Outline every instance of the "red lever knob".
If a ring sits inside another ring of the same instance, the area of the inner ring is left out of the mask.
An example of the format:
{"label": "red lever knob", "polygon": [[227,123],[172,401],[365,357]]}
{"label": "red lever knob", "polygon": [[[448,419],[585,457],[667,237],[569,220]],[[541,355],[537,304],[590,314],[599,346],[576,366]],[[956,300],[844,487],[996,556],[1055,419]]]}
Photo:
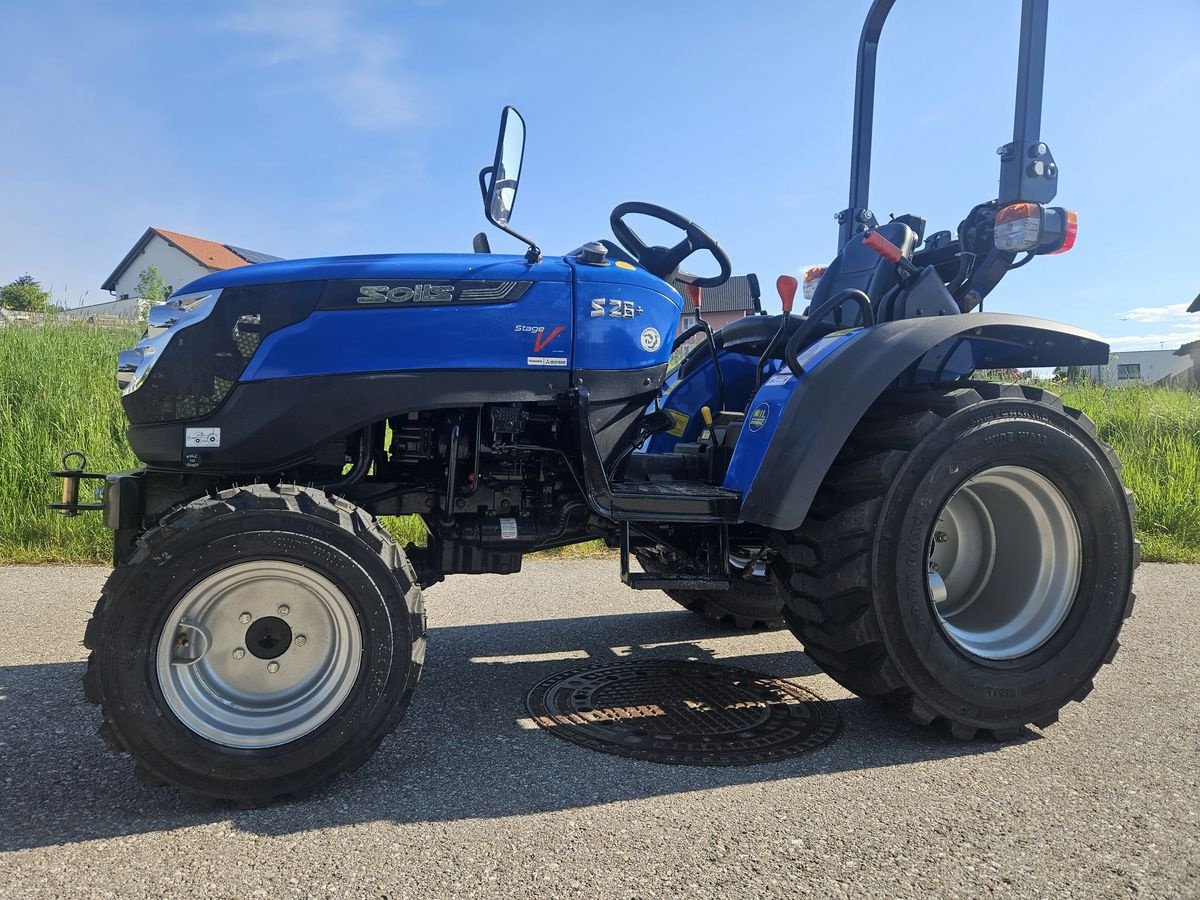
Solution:
{"label": "red lever knob", "polygon": [[871,231],[864,236],[863,243],[882,257],[892,263],[899,263],[903,258],[903,254],[899,247],[889,241],[876,231]]}
{"label": "red lever knob", "polygon": [[799,285],[798,279],[790,275],[780,275],[777,280],[776,285],[782,304],[784,312],[791,314],[794,301]]}

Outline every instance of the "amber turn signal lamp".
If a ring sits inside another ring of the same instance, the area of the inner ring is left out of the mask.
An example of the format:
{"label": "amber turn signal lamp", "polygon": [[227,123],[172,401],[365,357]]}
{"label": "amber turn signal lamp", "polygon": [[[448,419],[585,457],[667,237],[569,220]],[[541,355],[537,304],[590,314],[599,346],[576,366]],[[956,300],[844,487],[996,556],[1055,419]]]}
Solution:
{"label": "amber turn signal lamp", "polygon": [[803,295],[806,300],[812,300],[821,278],[826,273],[827,267],[821,266],[810,266],[805,269],[802,274],[803,288]]}

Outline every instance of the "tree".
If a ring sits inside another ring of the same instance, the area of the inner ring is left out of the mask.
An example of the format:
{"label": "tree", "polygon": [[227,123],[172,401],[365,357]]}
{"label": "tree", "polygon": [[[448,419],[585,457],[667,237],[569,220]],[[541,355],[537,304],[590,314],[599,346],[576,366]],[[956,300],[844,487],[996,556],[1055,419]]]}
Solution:
{"label": "tree", "polygon": [[167,285],[156,266],[152,264],[139,273],[139,279],[137,287],[137,297],[152,303],[159,303],[166,299]]}
{"label": "tree", "polygon": [[43,312],[48,305],[50,300],[50,294],[34,279],[30,275],[26,274],[0,288],[0,307],[12,310],[22,311]]}
{"label": "tree", "polygon": [[152,264],[139,273],[139,279],[137,287],[138,302],[137,306],[139,319],[144,320],[148,318],[150,308],[166,300],[167,286],[156,265]]}

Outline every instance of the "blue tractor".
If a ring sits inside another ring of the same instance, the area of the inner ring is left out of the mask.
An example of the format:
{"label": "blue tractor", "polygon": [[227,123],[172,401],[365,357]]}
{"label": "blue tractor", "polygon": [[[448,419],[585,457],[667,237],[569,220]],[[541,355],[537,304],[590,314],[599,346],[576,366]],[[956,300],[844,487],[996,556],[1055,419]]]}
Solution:
{"label": "blue tractor", "polygon": [[[812,659],[846,688],[914,722],[939,726],[959,738],[1006,739],[1052,722],[1115,654],[1137,560],[1130,500],[1115,456],[1086,417],[1043,389],[977,380],[978,370],[1106,363],[1109,347],[1090,333],[1048,321],[979,310],[983,300],[1008,271],[1074,243],[1075,214],[1050,205],[1058,169],[1039,132],[1047,0],[1024,0],[1014,138],[1001,149],[999,197],[973,206],[955,231],[930,232],[917,214],[877,222],[867,203],[876,43],[892,0],[874,0],[860,42],[849,206],[839,214],[839,245],[802,316],[789,309],[796,282],[784,280],[785,312],[745,318],[715,332],[703,321],[677,336],[684,300],[673,285],[712,287],[730,277],[731,260],[710,233],[679,213],[643,202],[619,204],[609,219],[615,236],[548,257],[530,240],[524,256],[492,254],[481,234],[471,254],[378,255],[271,262],[205,275],[151,311],[146,336],[118,359],[129,442],[144,467],[104,476],[97,505],[78,502],[81,471],[67,470],[63,513],[98,507],[114,534],[114,568],[87,628],[86,697],[103,707],[102,733],[111,747],[131,753],[140,776],[199,797],[257,803],[311,791],[364,763],[401,718],[426,664],[423,591],[453,573],[518,573],[524,554],[600,538],[620,552],[620,578],[633,589],[666,590],[683,603],[744,626],[785,620]],[[479,174],[487,219],[510,235],[526,136],[521,116],[506,107],[493,163]],[[400,548],[377,517],[419,515],[429,533],[424,547]],[[632,216],[652,217],[680,231],[672,247],[646,242],[631,225]],[[718,273],[700,278],[683,267],[695,254],[711,255]],[[670,370],[673,349],[687,347],[680,364]]]}

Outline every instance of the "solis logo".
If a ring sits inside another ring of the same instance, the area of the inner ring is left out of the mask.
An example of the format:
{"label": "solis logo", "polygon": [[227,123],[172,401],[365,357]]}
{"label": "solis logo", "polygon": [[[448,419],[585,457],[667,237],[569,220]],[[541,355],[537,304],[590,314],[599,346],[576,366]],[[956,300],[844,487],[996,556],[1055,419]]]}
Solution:
{"label": "solis logo", "polygon": [[565,331],[565,326],[557,326],[548,332],[546,326],[536,325],[527,325],[517,324],[514,330],[518,333],[530,333],[535,335],[533,353],[539,353],[553,341],[557,336]]}
{"label": "solis logo", "polygon": [[359,295],[356,299],[359,304],[412,303],[453,303],[455,286],[451,284],[415,284],[410,286],[368,285],[359,288]]}

